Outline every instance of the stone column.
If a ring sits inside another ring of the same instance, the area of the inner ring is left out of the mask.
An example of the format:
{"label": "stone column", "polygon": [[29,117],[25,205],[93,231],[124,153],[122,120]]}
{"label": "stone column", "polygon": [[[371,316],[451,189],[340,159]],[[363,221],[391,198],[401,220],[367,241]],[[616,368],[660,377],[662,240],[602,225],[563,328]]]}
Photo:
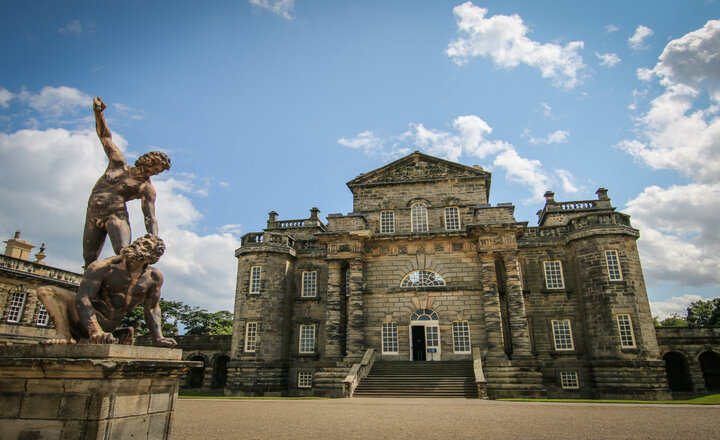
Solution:
{"label": "stone column", "polygon": [[328,283],[326,305],[326,317],[325,325],[326,333],[324,354],[327,358],[334,359],[339,359],[341,355],[342,342],[345,337],[342,331],[341,318],[341,310],[342,290],[341,286],[342,276],[342,262],[338,260],[328,261]]}
{"label": "stone column", "polygon": [[514,254],[507,254],[503,257],[506,270],[506,286],[508,298],[510,329],[512,335],[513,347],[513,358],[520,356],[520,357],[531,356],[531,348],[529,331],[525,308],[521,282],[519,271],[519,264],[518,255]]}
{"label": "stone column", "polygon": [[502,323],[495,265],[495,259],[492,254],[480,253],[481,276],[483,289],[484,313],[488,346],[488,356],[505,358],[503,342]]}
{"label": "stone column", "polygon": [[350,262],[349,270],[350,274],[350,294],[348,300],[348,331],[347,358],[353,359],[361,359],[364,353],[364,315],[362,289],[363,279],[363,261],[360,259],[355,259]]}

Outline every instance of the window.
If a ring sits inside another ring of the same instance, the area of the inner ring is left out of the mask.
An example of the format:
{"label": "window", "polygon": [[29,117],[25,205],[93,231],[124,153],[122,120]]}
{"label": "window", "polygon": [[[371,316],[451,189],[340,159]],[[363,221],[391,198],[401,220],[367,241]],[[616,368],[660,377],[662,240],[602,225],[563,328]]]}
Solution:
{"label": "window", "polygon": [[460,230],[459,209],[458,207],[445,207],[445,226],[446,230]]}
{"label": "window", "polygon": [[302,290],[301,297],[317,297],[317,271],[303,271],[302,274]]}
{"label": "window", "polygon": [[617,314],[617,320],[619,335],[622,348],[635,348],[636,346],[631,318],[629,314]]}
{"label": "window", "polygon": [[298,372],[298,388],[311,388],[312,386],[312,372]]}
{"label": "window", "polygon": [[605,258],[608,272],[609,280],[614,281],[622,281],[622,276],[618,254],[617,250],[611,250],[609,251],[605,251]]}
{"label": "window", "polygon": [[247,322],[245,330],[245,343],[244,352],[255,352],[256,348],[258,323],[256,322]]}
{"label": "window", "polygon": [[416,287],[439,286],[446,286],[444,279],[438,274],[429,270],[416,270],[406,275],[401,282],[401,287]]}
{"label": "window", "polygon": [[470,353],[471,349],[469,334],[469,323],[466,321],[455,321],[452,323],[453,333],[453,344],[455,353]]}
{"label": "window", "polygon": [[345,295],[348,296],[350,295],[350,287],[351,273],[349,269],[345,271]]}
{"label": "window", "polygon": [[431,320],[435,321],[439,320],[437,313],[432,310],[428,309],[419,309],[413,313],[411,317],[411,321],[427,321]]}
{"label": "window", "polygon": [[254,294],[260,293],[261,270],[261,266],[253,266],[250,272],[250,276],[249,293]]}
{"label": "window", "polygon": [[299,353],[314,353],[315,349],[315,325],[300,325],[299,346]]}
{"label": "window", "polygon": [[40,304],[37,309],[36,321],[36,325],[39,326],[47,326],[49,321],[49,316],[44,304]]}
{"label": "window", "polygon": [[412,232],[428,232],[428,226],[427,209],[425,204],[421,203],[414,203],[411,208],[411,226]]}
{"label": "window", "polygon": [[574,350],[570,321],[571,320],[552,320],[552,327],[554,339],[555,350],[560,351],[569,351]]}
{"label": "window", "polygon": [[382,354],[398,354],[398,328],[397,323],[393,322],[394,323],[382,323]]}
{"label": "window", "polygon": [[381,216],[381,224],[380,233],[395,233],[394,222],[394,211],[384,210],[380,212]]}
{"label": "window", "polygon": [[564,282],[562,272],[562,265],[560,261],[544,261],[544,269],[546,285],[546,289],[564,289]]}
{"label": "window", "polygon": [[436,326],[425,326],[426,336],[426,347],[428,348],[439,347],[439,328]]}
{"label": "window", "polygon": [[563,389],[579,389],[579,384],[578,375],[576,371],[561,371],[560,373],[561,385]]}
{"label": "window", "polygon": [[12,323],[18,323],[21,319],[26,297],[26,293],[20,292],[14,292],[12,295],[8,310],[7,322]]}

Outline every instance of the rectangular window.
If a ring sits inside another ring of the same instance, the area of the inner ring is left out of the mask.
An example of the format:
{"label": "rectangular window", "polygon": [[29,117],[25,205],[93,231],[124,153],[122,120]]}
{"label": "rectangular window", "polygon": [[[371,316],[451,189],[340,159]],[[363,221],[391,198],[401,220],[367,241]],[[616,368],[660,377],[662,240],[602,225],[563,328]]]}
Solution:
{"label": "rectangular window", "polygon": [[350,279],[351,274],[349,269],[345,271],[345,295],[348,296],[350,295]]}
{"label": "rectangular window", "polygon": [[395,233],[394,222],[394,211],[385,210],[381,212],[381,228],[380,233]]}
{"label": "rectangular window", "polygon": [[636,346],[631,318],[629,314],[617,314],[617,320],[618,328],[621,345],[622,348],[635,348]]}
{"label": "rectangular window", "polygon": [[564,289],[564,281],[562,273],[562,265],[560,261],[544,261],[544,269],[546,285],[546,289]]}
{"label": "rectangular window", "polygon": [[471,349],[469,333],[469,323],[466,321],[455,321],[452,323],[453,331],[453,344],[455,353],[470,353]]}
{"label": "rectangular window", "polygon": [[578,375],[576,371],[561,371],[560,373],[561,385],[563,389],[579,389],[579,384]]}
{"label": "rectangular window", "polygon": [[44,304],[40,304],[37,309],[36,321],[36,325],[39,326],[47,326],[49,321],[49,316]]}
{"label": "rectangular window", "polygon": [[245,329],[245,343],[244,352],[255,352],[256,348],[258,323],[256,322],[247,322]]}
{"label": "rectangular window", "polygon": [[301,297],[317,297],[317,271],[303,271],[302,274],[302,288]]}
{"label": "rectangular window", "polygon": [[20,292],[13,292],[8,309],[7,322],[12,323],[18,323],[21,319],[26,297],[26,293]]}
{"label": "rectangular window", "polygon": [[300,325],[299,346],[299,353],[314,353],[315,349],[315,325]]}
{"label": "rectangular window", "polygon": [[439,328],[436,326],[425,326],[426,334],[426,347],[428,348],[439,347]]}
{"label": "rectangular window", "polygon": [[552,327],[554,339],[555,350],[560,351],[569,351],[574,350],[570,320],[552,320]]}
{"label": "rectangular window", "polygon": [[428,224],[427,209],[425,204],[421,203],[416,203],[411,206],[411,228],[412,232],[428,232]]}
{"label": "rectangular window", "polygon": [[312,372],[298,372],[298,388],[311,388],[312,386]]}
{"label": "rectangular window", "polygon": [[458,207],[445,207],[445,224],[446,230],[460,230],[459,209]]}
{"label": "rectangular window", "polygon": [[382,354],[398,354],[398,328],[397,323],[382,323]]}
{"label": "rectangular window", "polygon": [[250,272],[250,276],[249,293],[254,294],[260,293],[261,270],[261,266],[253,266]]}
{"label": "rectangular window", "polygon": [[622,276],[618,254],[617,250],[611,250],[609,251],[605,251],[605,258],[608,272],[609,280],[614,281],[622,281]]}

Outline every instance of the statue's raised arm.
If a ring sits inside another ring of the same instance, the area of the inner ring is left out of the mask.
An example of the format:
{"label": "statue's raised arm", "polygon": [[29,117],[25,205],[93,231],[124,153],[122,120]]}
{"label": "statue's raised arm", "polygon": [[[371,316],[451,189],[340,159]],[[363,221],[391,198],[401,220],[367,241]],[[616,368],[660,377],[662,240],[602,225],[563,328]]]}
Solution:
{"label": "statue's raised arm", "polygon": [[100,97],[93,98],[93,108],[95,116],[97,134],[101,142],[106,154],[110,161],[110,166],[126,165],[126,158],[117,146],[112,139],[112,134],[108,126],[103,113],[107,106]]}

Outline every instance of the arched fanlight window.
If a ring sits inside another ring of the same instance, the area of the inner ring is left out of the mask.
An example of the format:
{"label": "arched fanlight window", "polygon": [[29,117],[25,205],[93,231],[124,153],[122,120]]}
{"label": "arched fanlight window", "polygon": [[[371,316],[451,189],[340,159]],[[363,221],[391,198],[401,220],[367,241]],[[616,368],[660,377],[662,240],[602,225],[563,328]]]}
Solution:
{"label": "arched fanlight window", "polygon": [[419,309],[414,312],[411,317],[411,321],[435,321],[439,320],[437,313],[432,310],[428,309]]}
{"label": "arched fanlight window", "polygon": [[438,274],[430,270],[417,270],[409,273],[404,277],[401,283],[401,287],[416,287],[439,286],[446,286],[444,279]]}
{"label": "arched fanlight window", "polygon": [[411,207],[411,226],[412,232],[428,232],[428,224],[427,209],[425,203],[414,203]]}

